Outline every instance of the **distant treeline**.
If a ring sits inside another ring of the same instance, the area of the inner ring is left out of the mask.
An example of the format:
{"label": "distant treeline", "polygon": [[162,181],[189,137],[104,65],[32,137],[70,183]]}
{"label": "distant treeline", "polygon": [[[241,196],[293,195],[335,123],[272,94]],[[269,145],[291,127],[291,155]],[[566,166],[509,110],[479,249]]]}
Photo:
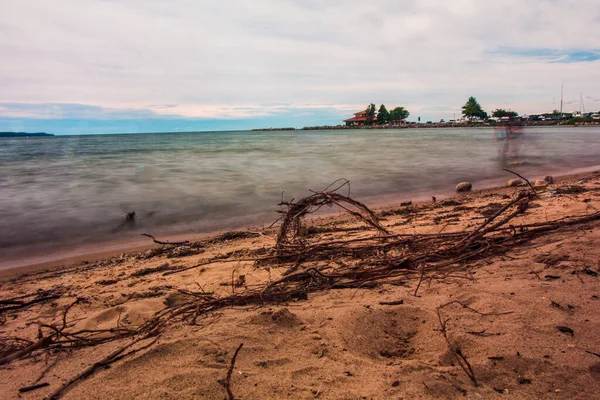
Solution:
{"label": "distant treeline", "polygon": [[252,131],[292,131],[297,129],[293,127],[285,127],[283,128],[266,128],[252,129]]}
{"label": "distant treeline", "polygon": [[55,136],[52,134],[50,134],[42,132],[31,133],[23,132],[0,132],[0,138],[3,137],[30,137],[51,136]]}

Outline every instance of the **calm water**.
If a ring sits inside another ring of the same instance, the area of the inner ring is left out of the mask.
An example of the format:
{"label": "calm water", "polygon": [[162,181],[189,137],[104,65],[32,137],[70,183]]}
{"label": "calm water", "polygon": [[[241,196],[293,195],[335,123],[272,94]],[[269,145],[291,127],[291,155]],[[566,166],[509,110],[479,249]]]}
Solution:
{"label": "calm water", "polygon": [[[399,202],[421,194],[441,194],[450,192],[458,181],[467,180],[475,183],[497,179],[509,179],[498,156],[498,144],[493,139],[493,129],[478,129],[429,129],[340,131],[246,132],[72,136],[45,138],[0,139],[0,260],[26,245],[28,252],[48,251],[59,243],[71,248],[86,242],[138,237],[142,231],[159,235],[199,232],[273,221],[278,216],[274,213],[283,191],[286,198],[309,195],[308,189],[320,189],[341,177],[351,180],[353,196],[363,201],[397,193]],[[511,167],[530,176],[550,174],[600,164],[600,128],[550,128],[528,128],[518,154],[511,154],[514,160],[526,160],[526,166]],[[136,225],[124,224],[125,211],[136,211]]]}

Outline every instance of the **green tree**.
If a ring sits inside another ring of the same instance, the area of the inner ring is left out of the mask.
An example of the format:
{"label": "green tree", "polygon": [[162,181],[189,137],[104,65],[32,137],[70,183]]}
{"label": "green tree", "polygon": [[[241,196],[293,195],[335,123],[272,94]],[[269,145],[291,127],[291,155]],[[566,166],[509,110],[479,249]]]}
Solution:
{"label": "green tree", "polygon": [[390,114],[386,108],[384,104],[381,104],[377,114],[377,123],[380,124],[384,124],[389,123],[390,119]]}
{"label": "green tree", "polygon": [[398,121],[407,119],[410,114],[408,110],[407,110],[403,107],[395,107],[390,113],[390,120],[393,121]]}
{"label": "green tree", "polygon": [[365,125],[372,125],[374,118],[375,120],[376,106],[374,103],[371,103],[366,109],[367,119],[365,123]]}
{"label": "green tree", "polygon": [[497,118],[501,118],[505,117],[514,118],[518,116],[518,113],[513,111],[508,111],[504,109],[495,109],[497,110],[493,111],[492,116]]}
{"label": "green tree", "polygon": [[483,119],[487,119],[488,117],[487,113],[483,110],[481,106],[477,101],[475,97],[471,96],[462,108],[462,112],[463,116],[469,119],[472,119],[476,117]]}

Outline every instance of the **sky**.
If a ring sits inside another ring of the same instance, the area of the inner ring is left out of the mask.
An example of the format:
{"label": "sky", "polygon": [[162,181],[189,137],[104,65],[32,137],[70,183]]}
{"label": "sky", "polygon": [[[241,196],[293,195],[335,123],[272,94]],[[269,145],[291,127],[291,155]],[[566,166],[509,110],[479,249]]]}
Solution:
{"label": "sky", "polygon": [[435,121],[457,117],[469,96],[475,96],[487,112],[503,107],[524,114],[548,112],[560,107],[561,83],[564,87],[564,111],[579,110],[581,98],[586,111],[600,111],[600,0],[501,0],[493,2],[477,0],[230,0],[216,1],[194,0],[0,0],[0,131],[42,131],[58,134],[78,134],[247,129],[269,127],[295,127],[339,124],[371,103],[384,104],[390,109],[401,105],[412,113],[408,120]]}

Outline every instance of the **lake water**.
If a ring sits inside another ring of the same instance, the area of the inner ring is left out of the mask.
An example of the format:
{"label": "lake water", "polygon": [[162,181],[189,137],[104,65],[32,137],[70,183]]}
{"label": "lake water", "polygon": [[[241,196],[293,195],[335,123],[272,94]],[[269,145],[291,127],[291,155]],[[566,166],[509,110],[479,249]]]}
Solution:
{"label": "lake water", "polygon": [[[0,139],[0,262],[20,254],[47,253],[59,249],[75,248],[85,243],[138,238],[140,233],[147,232],[159,236],[213,231],[275,221],[278,201],[283,197],[297,199],[325,187],[338,178],[350,179],[353,198],[368,202],[383,198],[401,201],[425,196],[450,194],[457,182],[467,180],[477,184],[504,181],[512,177],[501,169],[510,161],[526,161],[525,165],[509,167],[532,178],[600,164],[600,127],[534,127],[526,129],[517,154],[514,144],[507,160],[499,159],[499,143],[493,140],[493,128],[252,132],[217,132],[63,136],[44,138],[20,138]],[[135,225],[125,223],[125,212],[136,211]]]}

